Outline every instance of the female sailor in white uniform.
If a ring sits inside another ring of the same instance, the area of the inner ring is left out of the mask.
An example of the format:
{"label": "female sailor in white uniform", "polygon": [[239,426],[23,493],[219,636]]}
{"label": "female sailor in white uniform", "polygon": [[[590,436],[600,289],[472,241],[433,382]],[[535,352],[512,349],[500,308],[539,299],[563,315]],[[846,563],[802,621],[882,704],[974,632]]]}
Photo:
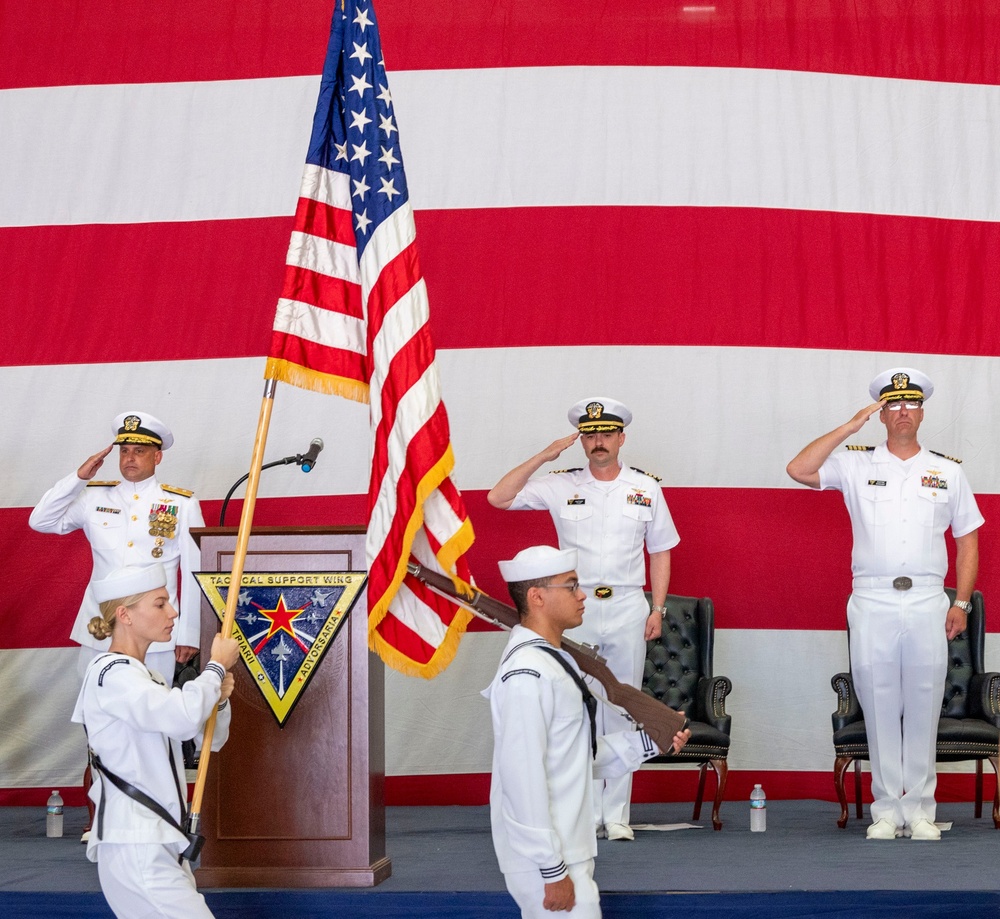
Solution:
{"label": "female sailor in white uniform", "polygon": [[236,640],[214,636],[210,659],[199,676],[179,688],[169,689],[163,676],[143,664],[149,644],[169,640],[178,613],[169,603],[164,566],[156,565],[119,569],[92,585],[102,613],[90,620],[89,629],[96,639],[112,638],[109,651],[96,657],[88,667],[71,721],[84,724],[92,754],[100,761],[90,793],[98,815],[86,849],[89,860],[97,861],[101,887],[108,902],[118,919],[154,917],[201,919],[213,916],[196,887],[189,864],[178,856],[189,844],[186,836],[143,802],[124,792],[108,775],[112,774],[150,799],[181,825],[186,812],[186,786],[180,742],[199,735],[214,707],[218,712],[212,747],[218,750],[228,737],[233,676],[228,672],[239,656]]}

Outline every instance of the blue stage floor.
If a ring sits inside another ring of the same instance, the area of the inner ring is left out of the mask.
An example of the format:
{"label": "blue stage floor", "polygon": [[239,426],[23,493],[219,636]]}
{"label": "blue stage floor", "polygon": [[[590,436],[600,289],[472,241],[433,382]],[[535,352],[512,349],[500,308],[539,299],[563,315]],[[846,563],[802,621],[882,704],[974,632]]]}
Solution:
{"label": "blue stage floor", "polygon": [[[816,801],[769,802],[767,833],[750,834],[744,802],[727,802],[721,813],[726,825],[718,834],[711,827],[670,832],[639,831],[634,843],[600,841],[597,871],[605,918],[622,919],[683,916],[722,919],[823,917],[827,919],[934,917],[1000,917],[1000,872],[996,859],[1000,837],[988,816],[976,821],[969,803],[941,805],[937,819],[955,822],[939,843],[865,841],[865,824],[852,819],[844,831],[836,828],[837,805]],[[294,916],[300,919],[414,917],[514,919],[518,914],[505,890],[492,853],[487,809],[480,807],[390,808],[387,812],[387,853],[392,860],[392,877],[373,890],[204,890],[217,919],[274,919]],[[84,817],[82,809],[67,812],[65,839],[45,839],[43,809],[0,808],[0,914],[5,918],[111,917],[100,893],[95,866],[87,862],[78,840]],[[633,823],[689,823],[689,805],[638,805],[633,810]]]}

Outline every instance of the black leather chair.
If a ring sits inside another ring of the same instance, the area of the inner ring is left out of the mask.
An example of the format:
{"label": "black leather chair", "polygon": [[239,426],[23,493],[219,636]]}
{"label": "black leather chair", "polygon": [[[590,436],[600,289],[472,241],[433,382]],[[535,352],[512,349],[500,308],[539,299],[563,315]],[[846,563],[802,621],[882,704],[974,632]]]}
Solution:
{"label": "black leather chair", "polygon": [[650,763],[697,763],[700,767],[699,783],[692,819],[700,818],[707,769],[710,765],[716,773],[717,785],[712,812],[714,830],[720,830],[722,826],[719,814],[728,772],[727,760],[730,744],[731,716],[725,713],[725,700],[733,685],[726,676],[713,676],[714,627],[714,607],[711,599],[668,595],[666,603],[667,608],[661,638],[647,643],[642,689],[672,708],[684,711],[690,722],[691,738],[680,754],[651,758]]}
{"label": "black leather chair", "polygon": [[[974,591],[971,600],[973,608],[969,616],[966,630],[949,642],[949,665],[937,737],[937,762],[976,760],[976,791],[975,818],[982,817],[983,785],[983,760],[989,760],[996,775],[998,771],[998,744],[1000,740],[1000,673],[984,671],[985,612],[982,592]],[[845,828],[849,810],[844,784],[845,773],[853,761],[856,811],[858,820],[863,818],[860,761],[870,759],[863,713],[857,698],[850,673],[837,673],[831,681],[838,698],[838,706],[832,717],[835,754],[834,779],[841,810],[838,826]],[[992,815],[995,828],[1000,829],[1000,776],[998,776]],[[956,591],[946,587],[949,596],[953,601]]]}

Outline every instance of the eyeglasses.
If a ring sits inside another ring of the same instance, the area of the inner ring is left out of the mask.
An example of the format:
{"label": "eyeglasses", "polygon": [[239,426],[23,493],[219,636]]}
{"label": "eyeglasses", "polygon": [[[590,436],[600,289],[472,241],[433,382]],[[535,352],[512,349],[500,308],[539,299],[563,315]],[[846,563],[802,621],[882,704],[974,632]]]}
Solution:
{"label": "eyeglasses", "polygon": [[885,407],[888,411],[897,412],[905,407],[909,411],[915,411],[922,408],[923,403],[919,401],[898,401],[896,402],[888,403]]}
{"label": "eyeglasses", "polygon": [[566,589],[575,592],[580,589],[580,585],[579,581],[575,579],[565,584],[539,585],[541,589]]}

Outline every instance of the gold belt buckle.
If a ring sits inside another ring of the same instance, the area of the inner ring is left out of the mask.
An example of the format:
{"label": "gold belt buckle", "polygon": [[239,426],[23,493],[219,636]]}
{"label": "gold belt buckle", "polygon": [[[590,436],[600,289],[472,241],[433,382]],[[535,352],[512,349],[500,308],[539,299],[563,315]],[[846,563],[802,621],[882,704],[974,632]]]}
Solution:
{"label": "gold belt buckle", "polygon": [[893,588],[900,591],[905,591],[910,589],[913,585],[912,579],[905,576],[901,576],[894,579],[892,583]]}
{"label": "gold belt buckle", "polygon": [[605,599],[613,596],[613,587],[602,585],[594,588],[594,596],[598,599]]}

